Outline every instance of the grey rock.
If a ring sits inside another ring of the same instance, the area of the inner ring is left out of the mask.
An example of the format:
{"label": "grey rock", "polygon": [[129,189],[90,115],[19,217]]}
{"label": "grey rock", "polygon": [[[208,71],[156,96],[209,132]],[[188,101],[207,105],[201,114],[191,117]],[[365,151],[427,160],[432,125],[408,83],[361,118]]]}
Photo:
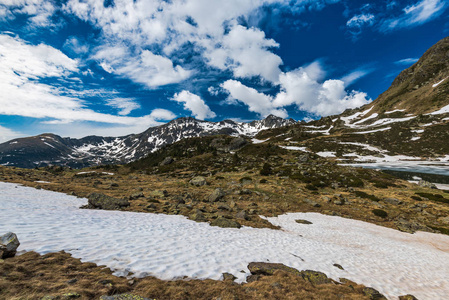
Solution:
{"label": "grey rock", "polygon": [[216,202],[221,200],[225,195],[224,191],[222,189],[218,188],[216,188],[209,196],[208,200],[210,201],[208,202]]}
{"label": "grey rock", "polygon": [[9,232],[0,237],[0,259],[11,258],[9,257],[14,257],[20,244],[20,243],[15,233]]}
{"label": "grey rock", "polygon": [[95,208],[107,210],[114,210],[129,206],[130,204],[128,200],[124,199],[120,199],[112,197],[99,193],[92,193],[87,196],[88,199],[88,203],[87,208]]}
{"label": "grey rock", "polygon": [[245,210],[242,210],[240,211],[234,216],[238,219],[246,220],[250,220],[250,218],[246,212]]}
{"label": "grey rock", "polygon": [[312,200],[308,199],[304,199],[303,201],[308,204],[313,206],[314,207],[320,207],[322,206],[318,203]]}
{"label": "grey rock", "polygon": [[169,165],[174,162],[174,159],[173,158],[169,156],[169,157],[164,158],[164,160],[162,162],[161,161],[159,165],[162,166]]}
{"label": "grey rock", "polygon": [[295,219],[295,222],[300,224],[304,224],[308,225],[313,224],[312,222],[305,220],[301,219],[297,219],[296,221]]}
{"label": "grey rock", "polygon": [[384,202],[386,202],[393,205],[399,205],[403,204],[403,202],[395,198],[386,198],[385,197]]}
{"label": "grey rock", "polygon": [[205,178],[201,176],[198,176],[193,178],[188,182],[192,185],[197,186],[203,186],[207,184],[207,182]]}
{"label": "grey rock", "polygon": [[436,188],[435,184],[429,182],[424,180],[420,180],[418,183],[419,186],[424,187],[430,188],[433,189],[437,189],[437,186]]}
{"label": "grey rock", "polygon": [[214,220],[209,224],[212,226],[216,226],[224,228],[241,228],[241,225],[237,222],[233,220],[222,217],[218,217],[218,218]]}
{"label": "grey rock", "polygon": [[388,299],[378,291],[373,288],[369,287],[365,287],[363,290],[364,295],[368,297],[372,300]]}
{"label": "grey rock", "polygon": [[225,272],[226,273],[222,273],[223,277],[223,280],[226,281],[228,280],[233,281],[238,278],[236,277],[232,274]]}

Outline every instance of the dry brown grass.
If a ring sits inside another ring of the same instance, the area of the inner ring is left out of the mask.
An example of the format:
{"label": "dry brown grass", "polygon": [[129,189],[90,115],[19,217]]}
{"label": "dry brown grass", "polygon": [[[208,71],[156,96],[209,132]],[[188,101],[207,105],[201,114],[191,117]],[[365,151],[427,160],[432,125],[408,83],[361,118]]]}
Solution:
{"label": "dry brown grass", "polygon": [[166,299],[277,299],[369,299],[363,295],[363,286],[348,281],[344,284],[333,283],[314,286],[299,276],[277,270],[273,276],[266,276],[254,282],[246,284],[237,284],[229,280],[225,281],[205,280],[187,280],[163,281],[153,277],[148,277],[141,279],[136,279],[131,282],[127,278],[113,276],[109,269],[97,266],[92,263],[83,263],[64,252],[53,253],[42,256],[33,252],[29,252],[0,262],[0,299],[39,299],[45,296],[61,296],[68,292],[80,294],[80,299],[97,299],[102,295],[110,295],[124,293],[130,293],[159,300]]}

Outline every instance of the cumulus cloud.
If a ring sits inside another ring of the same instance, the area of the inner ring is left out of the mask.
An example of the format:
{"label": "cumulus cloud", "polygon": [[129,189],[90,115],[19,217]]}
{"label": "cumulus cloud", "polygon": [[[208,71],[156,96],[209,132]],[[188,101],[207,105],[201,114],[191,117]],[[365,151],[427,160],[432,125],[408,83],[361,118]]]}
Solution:
{"label": "cumulus cloud", "polygon": [[[366,93],[345,90],[346,84],[344,80],[327,80],[321,83],[320,78],[326,73],[320,66],[319,61],[312,64],[289,72],[282,73],[279,78],[280,91],[276,96],[272,96],[257,92],[255,89],[248,87],[237,81],[233,80],[228,80],[222,84],[222,88],[229,92],[230,97],[248,105],[250,111],[253,111],[263,116],[270,114],[286,117],[287,114],[284,108],[289,106],[294,105],[300,110],[306,111],[319,116],[326,116],[341,113],[346,109],[358,107],[371,102]],[[358,76],[353,75],[351,80]]]}
{"label": "cumulus cloud", "polygon": [[422,0],[412,5],[410,5],[404,8],[402,13],[400,16],[393,18],[385,19],[382,23],[380,27],[381,31],[387,31],[420,25],[432,20],[440,16],[444,12],[447,7],[446,1],[440,0]]}
{"label": "cumulus cloud", "polygon": [[[40,82],[44,79],[63,80],[72,74],[79,71],[77,61],[68,57],[60,51],[44,44],[32,45],[18,38],[7,35],[0,35],[0,85],[0,114],[7,115],[16,115],[44,119],[48,124],[67,123],[78,121],[87,121],[114,124],[119,124],[123,126],[135,126],[139,124],[149,126],[158,124],[157,120],[165,118],[170,119],[175,115],[168,111],[155,110],[153,114],[140,117],[129,117],[100,113],[88,108],[86,103],[81,99],[65,94],[77,94],[77,91],[72,91],[67,88],[60,88]],[[137,106],[130,101],[111,100],[109,104],[120,109],[123,115]]]}
{"label": "cumulus cloud", "polygon": [[53,2],[54,1],[46,0],[6,0],[0,1],[0,14],[4,16],[10,20],[15,19],[19,15],[27,15],[30,26],[41,27],[55,26],[50,19],[57,9]]}
{"label": "cumulus cloud", "polygon": [[[271,50],[279,46],[274,40],[265,37],[265,33],[258,29],[239,25],[239,20],[247,18],[251,13],[269,5],[287,7],[298,14],[305,9],[320,9],[339,0],[323,0],[317,1],[305,0],[260,0],[252,1],[230,0],[196,0],[174,1],[148,0],[114,0],[114,5],[104,6],[96,0],[69,0],[64,6],[64,11],[92,24],[101,29],[104,39],[110,45],[104,45],[106,50],[121,44],[129,46],[135,50],[120,53],[114,56],[114,61],[107,61],[107,56],[98,62],[107,72],[116,73],[153,88],[166,84],[179,82],[189,77],[192,73],[180,65],[174,67],[171,62],[182,56],[183,46],[192,44],[195,52],[211,67],[232,72],[235,77],[243,78],[260,76],[264,80],[275,82],[281,72],[282,59]],[[145,61],[151,60],[149,68]]]}
{"label": "cumulus cloud", "polygon": [[105,47],[100,47],[94,57],[105,71],[109,73],[113,73],[130,79],[135,82],[143,84],[150,88],[155,88],[169,84],[178,83],[188,78],[193,73],[185,69],[178,65],[174,66],[172,61],[168,58],[154,54],[148,50],[142,50],[139,55],[135,56],[125,46],[107,46]]}
{"label": "cumulus cloud", "polygon": [[184,104],[184,109],[191,111],[193,116],[198,119],[203,120],[207,118],[214,118],[216,115],[203,100],[199,96],[192,93],[188,91],[184,90],[184,91],[175,94],[171,100],[179,102]]}
{"label": "cumulus cloud", "polygon": [[221,85],[222,88],[229,92],[229,96],[233,99],[237,100],[248,106],[249,111],[255,112],[264,117],[271,114],[281,117],[286,118],[288,115],[285,109],[278,109],[274,107],[273,103],[273,99],[271,96],[260,93],[256,90],[252,88],[248,87],[244,85],[240,82],[235,80],[228,80]]}

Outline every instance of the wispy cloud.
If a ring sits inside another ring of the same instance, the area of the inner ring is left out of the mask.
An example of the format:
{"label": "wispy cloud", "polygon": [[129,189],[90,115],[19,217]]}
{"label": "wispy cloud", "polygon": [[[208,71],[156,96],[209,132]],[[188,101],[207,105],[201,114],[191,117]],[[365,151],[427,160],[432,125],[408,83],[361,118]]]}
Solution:
{"label": "wispy cloud", "polygon": [[400,60],[399,60],[395,62],[395,64],[400,65],[411,65],[415,63],[420,59],[418,58],[405,58]]}
{"label": "wispy cloud", "polygon": [[100,113],[88,108],[84,100],[66,94],[75,94],[79,93],[66,88],[59,88],[55,85],[49,85],[41,81],[44,79],[63,80],[69,76],[79,72],[78,62],[68,57],[60,51],[45,44],[32,45],[18,38],[7,35],[0,35],[0,83],[0,114],[7,115],[14,115],[42,119],[49,123],[68,123],[78,121],[85,121],[115,124],[119,124],[123,126],[135,126],[139,124],[146,127],[158,124],[157,119],[168,117],[168,119],[175,117],[173,113],[164,110],[164,115],[159,111],[140,117],[127,117],[121,116],[137,106],[129,100],[117,98],[110,100],[109,104],[121,110],[121,115],[115,115]]}
{"label": "wispy cloud", "polygon": [[422,0],[414,4],[407,6],[402,10],[402,14],[396,17],[390,18],[383,20],[380,26],[380,30],[386,32],[398,29],[417,26],[423,24],[432,20],[440,16],[444,12],[447,7],[446,1],[438,0]]}
{"label": "wispy cloud", "polygon": [[23,137],[24,135],[20,133],[0,125],[0,143],[3,143],[9,140],[15,139],[16,138]]}

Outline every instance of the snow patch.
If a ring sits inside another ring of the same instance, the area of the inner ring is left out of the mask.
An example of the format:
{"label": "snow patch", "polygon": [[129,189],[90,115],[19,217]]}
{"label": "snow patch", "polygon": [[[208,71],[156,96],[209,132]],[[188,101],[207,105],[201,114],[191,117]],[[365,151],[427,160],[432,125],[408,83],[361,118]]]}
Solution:
{"label": "snow patch", "polygon": [[432,87],[435,88],[436,87],[446,80],[448,78],[445,78],[443,79],[437,83],[433,84]]}
{"label": "snow patch", "polygon": [[[20,186],[16,188],[16,184],[0,183],[0,211],[0,232],[12,231],[17,234],[21,243],[18,251],[35,251],[42,254],[64,250],[78,258],[111,268],[118,276],[132,272],[138,277],[149,275],[168,280],[179,277],[220,279],[223,272],[229,272],[236,276],[241,283],[249,273],[247,266],[251,261],[266,261],[282,263],[300,270],[310,269],[323,272],[335,280],[341,277],[375,288],[391,299],[410,293],[421,299],[445,299],[449,293],[447,274],[449,267],[449,236],[423,232],[410,234],[360,221],[312,213],[293,213],[265,219],[283,229],[278,230],[243,227],[239,229],[212,227],[205,223],[198,223],[181,216],[157,214],[77,209],[82,205],[86,204],[88,200],[57,193]],[[296,224],[295,219],[306,219],[313,225]],[[345,270],[333,267],[335,263],[341,264]]]}

